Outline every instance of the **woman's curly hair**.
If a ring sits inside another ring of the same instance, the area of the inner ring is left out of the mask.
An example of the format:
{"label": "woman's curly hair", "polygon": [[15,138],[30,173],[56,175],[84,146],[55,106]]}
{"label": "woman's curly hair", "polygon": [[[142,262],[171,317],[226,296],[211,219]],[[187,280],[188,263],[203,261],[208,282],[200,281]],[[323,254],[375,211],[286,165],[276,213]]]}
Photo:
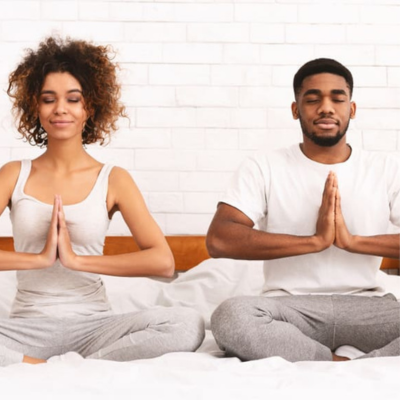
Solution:
{"label": "woman's curly hair", "polygon": [[10,75],[7,93],[13,100],[12,110],[18,122],[18,130],[25,139],[32,145],[47,146],[47,138],[40,123],[38,113],[38,101],[46,76],[53,72],[67,72],[76,78],[82,87],[83,95],[88,116],[82,137],[82,144],[98,143],[103,144],[113,131],[117,129],[116,122],[120,116],[126,117],[125,108],[120,101],[121,87],[117,80],[116,71],[117,65],[111,61],[115,52],[108,46],[96,46],[86,41],[49,37],[40,43],[37,50],[28,49],[24,59]]}

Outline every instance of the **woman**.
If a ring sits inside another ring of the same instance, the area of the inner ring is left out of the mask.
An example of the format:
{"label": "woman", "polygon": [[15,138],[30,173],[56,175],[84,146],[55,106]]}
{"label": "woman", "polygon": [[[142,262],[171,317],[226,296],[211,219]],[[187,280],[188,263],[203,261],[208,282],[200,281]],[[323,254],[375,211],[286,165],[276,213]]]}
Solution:
{"label": "woman", "polygon": [[[46,147],[45,152],[37,159],[10,162],[0,169],[0,214],[9,206],[16,253],[0,251],[0,270],[17,270],[18,289],[9,319],[0,320],[0,366],[20,362],[41,363],[53,356],[73,351],[86,358],[122,361],[155,357],[172,351],[194,351],[202,342],[204,335],[203,320],[194,310],[182,308],[161,308],[123,315],[113,315],[99,274],[123,276],[172,276],[174,269],[173,256],[161,231],[149,213],[138,189],[128,172],[121,168],[104,165],[90,156],[85,150],[86,144],[105,141],[116,127],[117,118],[126,114],[119,100],[120,88],[116,78],[116,67],[110,59],[110,49],[83,41],[47,38],[36,51],[30,50],[9,78],[8,94],[13,99],[13,110],[19,122],[18,129],[24,138],[32,144]],[[112,216],[117,210],[121,213],[141,251],[111,256],[102,256],[104,239]]]}

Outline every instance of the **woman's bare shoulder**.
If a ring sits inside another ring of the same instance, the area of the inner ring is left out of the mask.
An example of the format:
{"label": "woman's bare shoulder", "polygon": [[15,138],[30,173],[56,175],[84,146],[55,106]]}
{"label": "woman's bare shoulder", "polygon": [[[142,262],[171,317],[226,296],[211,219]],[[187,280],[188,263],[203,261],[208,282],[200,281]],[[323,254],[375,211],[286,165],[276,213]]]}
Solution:
{"label": "woman's bare shoulder", "polygon": [[0,169],[0,179],[10,179],[17,178],[20,172],[21,166],[21,161],[12,161],[3,165]]}

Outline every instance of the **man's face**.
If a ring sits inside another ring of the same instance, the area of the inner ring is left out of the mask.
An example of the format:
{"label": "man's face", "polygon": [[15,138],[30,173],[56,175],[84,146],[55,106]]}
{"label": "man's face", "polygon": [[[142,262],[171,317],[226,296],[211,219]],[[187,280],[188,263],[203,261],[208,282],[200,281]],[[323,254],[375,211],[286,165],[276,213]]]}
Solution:
{"label": "man's face", "polygon": [[296,102],[292,103],[292,111],[294,119],[299,119],[305,141],[308,139],[320,146],[328,147],[336,145],[345,135],[349,125],[350,119],[355,117],[356,105],[350,98],[350,90],[344,78],[338,75],[327,73],[319,73],[321,74],[311,75],[303,80],[301,89],[296,98]]}

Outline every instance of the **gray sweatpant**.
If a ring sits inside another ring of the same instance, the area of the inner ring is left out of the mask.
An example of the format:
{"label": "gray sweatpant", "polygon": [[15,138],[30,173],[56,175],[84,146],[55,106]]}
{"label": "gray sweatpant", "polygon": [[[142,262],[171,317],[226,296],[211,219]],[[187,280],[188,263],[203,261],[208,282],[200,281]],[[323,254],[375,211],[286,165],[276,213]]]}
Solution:
{"label": "gray sweatpant", "polygon": [[62,319],[50,318],[16,318],[0,320],[0,366],[4,366],[22,361],[24,355],[37,358],[45,359],[71,351],[76,352],[86,358],[120,361],[127,361],[146,358],[153,358],[169,352],[194,351],[199,347],[205,336],[204,322],[200,314],[189,308],[178,307],[172,308],[165,308],[161,307],[138,312],[118,315],[107,314],[84,317]]}
{"label": "gray sweatpant", "polygon": [[363,357],[400,356],[400,305],[392,294],[381,297],[369,297],[338,295],[329,296],[303,295],[305,296],[261,297],[238,297],[227,300],[216,309],[211,318],[211,329],[219,346],[228,355],[235,356],[245,361],[275,356],[280,356],[288,361],[323,360],[332,360],[332,351],[343,345],[350,345],[366,353]]}

